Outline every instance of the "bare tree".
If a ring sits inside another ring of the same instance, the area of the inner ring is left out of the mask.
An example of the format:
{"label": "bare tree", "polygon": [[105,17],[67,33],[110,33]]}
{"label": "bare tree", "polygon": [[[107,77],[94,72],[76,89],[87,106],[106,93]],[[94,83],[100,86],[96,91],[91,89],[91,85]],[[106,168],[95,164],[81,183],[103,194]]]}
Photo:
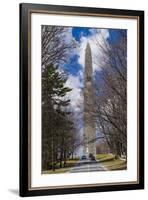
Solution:
{"label": "bare tree", "polygon": [[44,67],[52,63],[53,65],[62,63],[60,62],[65,62],[67,58],[67,56],[72,46],[72,43],[66,42],[66,37],[65,35],[66,31],[65,27],[61,26],[52,26],[42,25],[42,62],[42,67]]}
{"label": "bare tree", "polygon": [[119,36],[117,42],[109,43],[101,34],[98,40],[94,41],[98,48],[99,53],[101,54],[101,58],[95,60],[96,64],[98,63],[98,67],[101,69],[95,77],[95,87],[96,109],[96,120],[98,124],[100,131],[106,136],[106,140],[112,152],[119,156],[127,154],[127,68],[126,37],[125,31],[118,31]]}

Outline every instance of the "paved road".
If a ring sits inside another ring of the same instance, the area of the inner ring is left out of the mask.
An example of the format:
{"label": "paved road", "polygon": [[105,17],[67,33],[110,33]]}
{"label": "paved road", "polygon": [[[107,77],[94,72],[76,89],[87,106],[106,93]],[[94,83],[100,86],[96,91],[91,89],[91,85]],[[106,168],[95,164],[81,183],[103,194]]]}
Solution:
{"label": "paved road", "polygon": [[106,169],[97,161],[83,160],[79,160],[77,164],[68,172],[72,173],[81,172],[86,172],[99,171],[103,171]]}

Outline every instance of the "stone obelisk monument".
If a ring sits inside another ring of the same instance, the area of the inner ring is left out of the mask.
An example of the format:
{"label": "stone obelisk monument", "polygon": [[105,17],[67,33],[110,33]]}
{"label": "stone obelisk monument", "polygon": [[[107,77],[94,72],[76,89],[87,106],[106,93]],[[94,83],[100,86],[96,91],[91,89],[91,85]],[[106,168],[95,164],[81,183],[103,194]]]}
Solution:
{"label": "stone obelisk monument", "polygon": [[96,153],[96,149],[95,140],[94,140],[96,137],[95,129],[94,114],[94,101],[93,82],[93,77],[92,60],[91,49],[89,44],[88,42],[86,47],[85,54],[85,64],[84,83],[84,151],[83,153],[87,156],[89,156],[89,154],[93,154],[95,157]]}

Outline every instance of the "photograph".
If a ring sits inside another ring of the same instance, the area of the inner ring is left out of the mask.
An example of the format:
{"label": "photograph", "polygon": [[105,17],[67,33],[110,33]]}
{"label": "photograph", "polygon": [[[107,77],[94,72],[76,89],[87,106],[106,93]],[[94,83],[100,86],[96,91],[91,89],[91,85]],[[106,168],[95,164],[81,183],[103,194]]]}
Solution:
{"label": "photograph", "polygon": [[20,167],[20,196],[31,196],[97,192],[140,189],[144,189],[144,11],[136,10],[129,10],[102,8],[81,7],[22,3],[20,6]]}
{"label": "photograph", "polygon": [[59,26],[41,25],[41,48],[42,102],[42,174],[65,173],[92,172],[97,171],[126,170],[127,166],[127,30],[123,29],[110,29],[82,27],[69,27]]}

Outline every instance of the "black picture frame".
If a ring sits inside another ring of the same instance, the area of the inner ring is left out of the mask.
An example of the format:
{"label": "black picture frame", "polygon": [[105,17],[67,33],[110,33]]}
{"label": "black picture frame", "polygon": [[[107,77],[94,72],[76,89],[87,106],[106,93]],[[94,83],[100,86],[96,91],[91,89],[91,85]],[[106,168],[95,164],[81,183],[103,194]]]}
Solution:
{"label": "black picture frame", "polygon": [[[66,6],[49,5],[41,4],[35,4],[22,3],[20,6],[20,175],[19,173],[20,181],[19,185],[20,189],[20,196],[26,196],[49,195],[65,194],[74,193],[82,193],[95,192],[124,190],[143,189],[144,187],[144,11],[132,10],[109,9],[105,8],[76,7]],[[98,185],[92,186],[90,185],[79,187],[72,186],[74,187],[52,188],[38,188],[30,189],[29,181],[30,177],[29,161],[30,157],[30,135],[29,124],[31,120],[30,115],[30,79],[31,78],[30,73],[30,39],[29,35],[30,29],[30,16],[32,12],[43,12],[47,13],[51,11],[54,13],[67,13],[68,15],[74,13],[78,13],[75,15],[99,15],[97,16],[105,15],[118,18],[119,17],[136,17],[138,20],[138,42],[139,40],[138,49],[138,62],[139,68],[138,79],[138,83],[137,87],[139,91],[138,100],[138,105],[139,110],[138,115],[138,123],[139,139],[138,143],[139,147],[139,160],[138,162],[139,166],[138,171],[139,175],[139,179],[137,183],[121,184]]]}

